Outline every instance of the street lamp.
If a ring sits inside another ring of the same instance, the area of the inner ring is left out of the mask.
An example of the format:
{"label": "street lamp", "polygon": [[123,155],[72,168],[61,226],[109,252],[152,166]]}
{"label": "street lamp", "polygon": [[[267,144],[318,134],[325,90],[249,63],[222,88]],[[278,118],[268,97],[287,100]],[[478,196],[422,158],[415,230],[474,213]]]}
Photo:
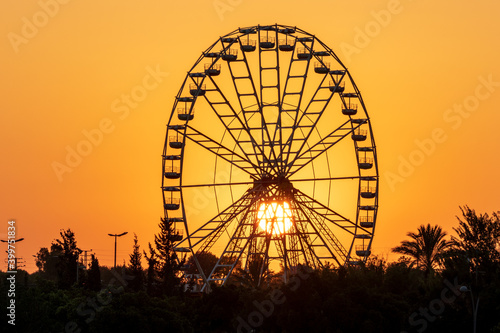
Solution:
{"label": "street lamp", "polygon": [[471,289],[464,285],[465,286],[461,286],[459,290],[464,293],[466,292],[470,292],[471,296],[472,305],[473,317],[473,332],[476,333],[477,314],[479,302],[479,297],[478,295],[476,303],[474,303],[474,297]]}
{"label": "street lamp", "polygon": [[[15,241],[15,242],[19,242],[23,240],[24,240],[24,238],[20,238],[16,240]],[[0,240],[2,242],[6,243],[9,241],[7,240],[2,240],[4,239]]]}
{"label": "street lamp", "polygon": [[116,268],[116,260],[117,244],[117,237],[120,237],[125,235],[129,232],[124,232],[120,234],[107,234],[110,236],[115,237],[115,241],[114,254],[114,268]]}

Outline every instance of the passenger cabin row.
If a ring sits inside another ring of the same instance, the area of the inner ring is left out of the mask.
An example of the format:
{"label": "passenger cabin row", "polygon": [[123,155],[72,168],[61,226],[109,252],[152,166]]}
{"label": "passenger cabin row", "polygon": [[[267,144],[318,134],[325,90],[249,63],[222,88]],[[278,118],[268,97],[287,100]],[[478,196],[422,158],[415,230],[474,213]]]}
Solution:
{"label": "passenger cabin row", "polygon": [[[368,231],[375,227],[376,201],[371,204],[361,204],[358,211],[359,219],[359,226],[364,229],[359,230],[354,240],[359,243],[355,245],[355,252],[358,257],[368,257],[371,253],[370,248],[370,243],[372,235],[372,231]],[[361,198],[369,200],[376,199],[378,183],[376,177],[361,177],[360,192]],[[358,152],[362,151],[365,155],[369,152],[373,152],[373,148],[358,148]],[[367,158],[365,157],[364,160],[366,164]],[[372,158],[370,164],[374,163]],[[360,245],[358,239],[362,241]],[[364,242],[368,240],[368,244]],[[359,157],[358,155],[358,159],[361,160]]]}

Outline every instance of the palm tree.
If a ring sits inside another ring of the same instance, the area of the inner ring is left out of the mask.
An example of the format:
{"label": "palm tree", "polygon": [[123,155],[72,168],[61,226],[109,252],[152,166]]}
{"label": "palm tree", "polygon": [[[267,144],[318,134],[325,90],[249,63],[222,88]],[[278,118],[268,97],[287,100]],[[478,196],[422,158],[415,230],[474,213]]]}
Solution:
{"label": "palm tree", "polygon": [[392,252],[398,253],[411,257],[411,265],[416,265],[417,268],[424,270],[426,275],[438,268],[444,255],[451,245],[451,241],[445,240],[446,234],[439,225],[432,226],[428,223],[427,226],[421,225],[418,229],[418,233],[410,232],[406,235],[413,240],[408,240],[402,241],[400,246],[393,248]]}

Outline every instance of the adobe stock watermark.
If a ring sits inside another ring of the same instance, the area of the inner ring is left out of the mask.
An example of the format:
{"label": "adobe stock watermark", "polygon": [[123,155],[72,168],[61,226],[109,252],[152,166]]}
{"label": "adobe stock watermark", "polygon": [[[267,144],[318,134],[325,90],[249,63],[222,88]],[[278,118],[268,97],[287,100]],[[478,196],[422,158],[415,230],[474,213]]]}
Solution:
{"label": "adobe stock watermark", "polygon": [[220,20],[220,21],[224,21],[224,19],[225,13],[229,12],[233,12],[237,7],[243,3],[243,0],[214,0],[213,2],[213,6]]}
{"label": "adobe stock watermark", "polygon": [[[252,303],[256,309],[248,314],[245,319],[240,316],[237,317],[238,324],[237,329],[237,333],[251,333],[256,331],[254,329],[259,327],[263,324],[265,319],[271,316],[275,312],[276,306],[286,303],[286,297],[280,289],[273,289],[268,295],[266,299],[261,302],[254,300]],[[307,270],[304,266],[297,269],[297,274],[292,276],[288,282],[287,285],[291,291],[295,292],[300,286],[303,281],[309,278],[311,270]]]}
{"label": "adobe stock watermark", "polygon": [[[63,182],[63,177],[66,173],[70,173],[82,163],[85,157],[89,156],[95,148],[102,144],[106,135],[112,133],[116,127],[116,121],[106,117],[101,119],[96,127],[91,129],[84,129],[81,131],[83,138],[73,146],[68,145],[65,147],[66,153],[64,161],[52,161],[51,166],[59,182]],[[156,67],[147,66],[145,69],[147,73],[144,76],[141,83],[131,88],[129,94],[122,94],[111,103],[111,111],[122,121],[129,117],[131,111],[135,109],[146,99],[150,92],[159,87],[159,86],[170,73],[160,71],[160,66],[156,64]]]}
{"label": "adobe stock watermark", "polygon": [[37,11],[30,17],[23,16],[21,19],[22,25],[19,33],[13,32],[8,32],[7,37],[15,53],[19,53],[21,45],[25,45],[39,34],[39,31],[48,25],[51,19],[58,15],[62,5],[68,4],[71,0],[41,0],[37,3],[40,9]]}
{"label": "adobe stock watermark", "polygon": [[[392,192],[395,192],[397,183],[402,183],[409,177],[413,175],[417,167],[421,166],[429,157],[435,153],[439,145],[447,141],[449,137],[447,130],[442,127],[438,127],[433,129],[430,135],[422,139],[418,139],[414,140],[416,148],[406,155],[399,154],[398,159],[399,163],[396,172],[388,171],[384,173],[385,180]],[[474,89],[474,93],[464,98],[461,103],[456,103],[451,107],[445,110],[443,114],[443,119],[445,123],[450,125],[451,129],[454,131],[458,130],[462,125],[464,120],[470,117],[474,112],[478,110],[482,102],[490,98],[500,85],[500,81],[494,81],[492,73],[487,76],[478,76],[479,82]]]}
{"label": "adobe stock watermark", "polygon": [[403,12],[404,7],[400,0],[389,0],[385,8],[377,11],[373,10],[370,14],[372,19],[365,23],[364,27],[355,26],[354,31],[354,35],[352,43],[343,42],[338,44],[346,62],[350,62],[353,55],[361,53],[361,51],[370,45],[373,39],[379,36],[385,28],[386,28],[391,24],[393,17]]}
{"label": "adobe stock watermark", "polygon": [[[458,279],[456,276],[453,283],[446,279],[444,280],[445,287],[441,290],[440,297],[430,301],[427,307],[420,307],[418,311],[413,312],[408,319],[409,324],[413,327],[420,333],[424,332],[427,328],[429,323],[434,322],[445,310],[447,305],[451,304],[463,293],[459,290],[462,285],[458,284]],[[405,331],[401,331],[401,333],[409,333]]]}
{"label": "adobe stock watermark", "polygon": [[7,224],[7,233],[8,237],[6,241],[2,240],[7,243],[7,251],[8,256],[7,261],[8,268],[7,273],[6,283],[8,287],[7,292],[8,305],[7,308],[7,321],[9,325],[15,326],[16,316],[16,280],[17,268],[16,245],[16,220],[9,220]]}

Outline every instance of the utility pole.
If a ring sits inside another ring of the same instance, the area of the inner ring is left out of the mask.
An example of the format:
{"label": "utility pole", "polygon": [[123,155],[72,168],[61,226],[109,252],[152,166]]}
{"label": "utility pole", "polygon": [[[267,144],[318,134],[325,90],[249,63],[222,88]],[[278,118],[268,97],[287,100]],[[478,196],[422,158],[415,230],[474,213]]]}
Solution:
{"label": "utility pole", "polygon": [[76,281],[78,286],[79,282],[79,273],[80,269],[86,269],[86,267],[81,264],[79,260],[79,255],[76,262]]}
{"label": "utility pole", "polygon": [[91,249],[89,250],[82,250],[83,253],[84,251],[83,267],[84,265],[86,269],[88,268],[87,253],[87,252],[91,252],[93,250]]}
{"label": "utility pole", "polygon": [[[18,270],[17,269],[17,259],[19,258],[15,257],[14,259],[15,267],[14,271]],[[24,238],[19,238],[14,241],[14,244],[24,240]],[[9,243],[9,240],[2,240],[4,239],[0,240],[0,242],[7,243]],[[9,271],[8,265],[7,267],[7,271]],[[7,254],[9,254],[9,251],[6,251]],[[20,258],[18,259],[23,259],[21,258]],[[24,267],[23,265],[22,267]]]}
{"label": "utility pole", "polygon": [[[25,267],[25,263],[24,258],[20,257],[15,257],[14,260],[14,269],[9,269],[9,266],[7,258],[5,261],[7,264],[7,271],[17,271],[18,267],[19,268]],[[5,252],[8,253],[8,251]]]}
{"label": "utility pole", "polygon": [[129,232],[124,232],[120,234],[107,234],[110,236],[115,237],[114,252],[114,268],[116,268],[116,261],[117,245],[117,237],[120,237],[125,235]]}

